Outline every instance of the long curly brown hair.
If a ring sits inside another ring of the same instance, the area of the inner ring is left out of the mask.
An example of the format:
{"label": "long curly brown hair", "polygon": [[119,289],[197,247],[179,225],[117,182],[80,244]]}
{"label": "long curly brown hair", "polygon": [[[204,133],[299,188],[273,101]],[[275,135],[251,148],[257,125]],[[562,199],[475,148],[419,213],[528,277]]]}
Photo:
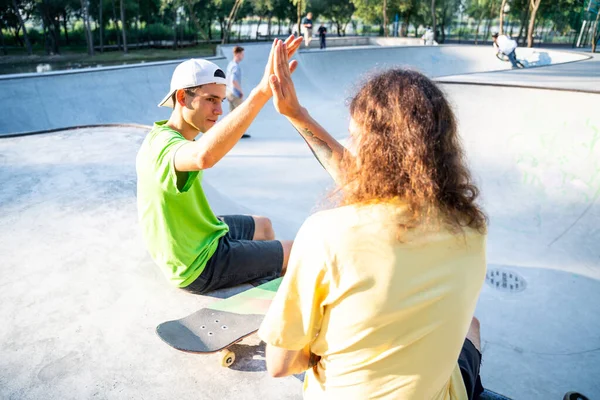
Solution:
{"label": "long curly brown hair", "polygon": [[402,223],[405,228],[409,228],[431,217],[443,222],[455,232],[462,232],[464,227],[470,227],[482,233],[486,231],[486,216],[476,203],[479,192],[470,175],[458,135],[455,116],[442,91],[429,79],[420,73],[403,69],[392,69],[374,76],[363,85],[350,103],[350,114],[359,133],[356,145],[356,154],[352,157],[347,151],[341,162],[341,182],[339,194],[341,205],[375,202],[398,199],[407,204],[412,218]]}

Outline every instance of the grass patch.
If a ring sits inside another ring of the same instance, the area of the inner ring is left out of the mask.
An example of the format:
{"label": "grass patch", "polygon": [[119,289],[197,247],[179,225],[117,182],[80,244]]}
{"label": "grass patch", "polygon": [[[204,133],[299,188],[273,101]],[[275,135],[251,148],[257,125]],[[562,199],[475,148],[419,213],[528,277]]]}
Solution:
{"label": "grass patch", "polygon": [[120,51],[105,51],[104,53],[96,52],[94,56],[88,56],[86,46],[61,47],[61,54],[55,55],[47,55],[43,47],[34,47],[32,56],[28,56],[24,48],[10,48],[8,52],[8,56],[0,56],[0,64],[33,64],[59,62],[86,63],[112,63],[117,64],[121,62],[150,61],[157,61],[175,59],[198,57],[209,57],[215,55],[216,48],[216,44],[197,44],[199,45],[174,50],[169,48],[148,48],[140,49],[130,48],[127,55]]}

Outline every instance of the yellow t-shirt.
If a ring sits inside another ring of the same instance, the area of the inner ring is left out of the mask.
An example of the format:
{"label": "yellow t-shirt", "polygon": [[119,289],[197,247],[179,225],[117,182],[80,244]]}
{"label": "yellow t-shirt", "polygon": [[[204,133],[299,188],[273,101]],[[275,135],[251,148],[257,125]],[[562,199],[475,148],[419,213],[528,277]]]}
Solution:
{"label": "yellow t-shirt", "polygon": [[416,399],[467,399],[466,392],[457,361],[474,312],[486,271],[485,236],[468,228],[464,234],[452,234],[443,227],[415,229],[403,234],[401,243],[397,238],[398,218],[402,218],[403,206],[387,204],[342,207],[314,214],[302,226],[294,243],[287,272],[259,332],[259,336],[268,344],[291,350],[299,350],[309,344],[312,352],[323,357],[317,366],[305,374],[304,399]]}

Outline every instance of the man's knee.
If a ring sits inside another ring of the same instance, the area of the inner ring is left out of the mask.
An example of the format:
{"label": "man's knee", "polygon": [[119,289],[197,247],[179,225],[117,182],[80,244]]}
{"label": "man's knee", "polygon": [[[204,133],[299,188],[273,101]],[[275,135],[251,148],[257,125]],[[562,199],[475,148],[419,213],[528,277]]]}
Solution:
{"label": "man's knee", "polygon": [[481,351],[480,327],[480,323],[479,320],[475,317],[473,317],[467,334],[467,339],[469,339],[477,349],[480,353]]}
{"label": "man's knee", "polygon": [[260,216],[253,216],[255,224],[255,230],[253,240],[274,240],[275,235],[272,224],[269,218]]}

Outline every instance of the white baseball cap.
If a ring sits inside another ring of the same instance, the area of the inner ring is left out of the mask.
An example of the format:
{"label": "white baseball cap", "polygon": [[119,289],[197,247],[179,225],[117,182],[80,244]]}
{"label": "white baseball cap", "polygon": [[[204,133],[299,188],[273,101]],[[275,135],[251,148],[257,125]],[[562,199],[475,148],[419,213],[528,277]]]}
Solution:
{"label": "white baseball cap", "polygon": [[173,108],[174,104],[172,100],[172,96],[177,90],[194,87],[207,84],[221,84],[226,85],[226,79],[225,74],[217,65],[210,61],[203,59],[190,59],[183,62],[176,67],[173,73],[170,86],[170,91],[157,106],[161,106]]}

